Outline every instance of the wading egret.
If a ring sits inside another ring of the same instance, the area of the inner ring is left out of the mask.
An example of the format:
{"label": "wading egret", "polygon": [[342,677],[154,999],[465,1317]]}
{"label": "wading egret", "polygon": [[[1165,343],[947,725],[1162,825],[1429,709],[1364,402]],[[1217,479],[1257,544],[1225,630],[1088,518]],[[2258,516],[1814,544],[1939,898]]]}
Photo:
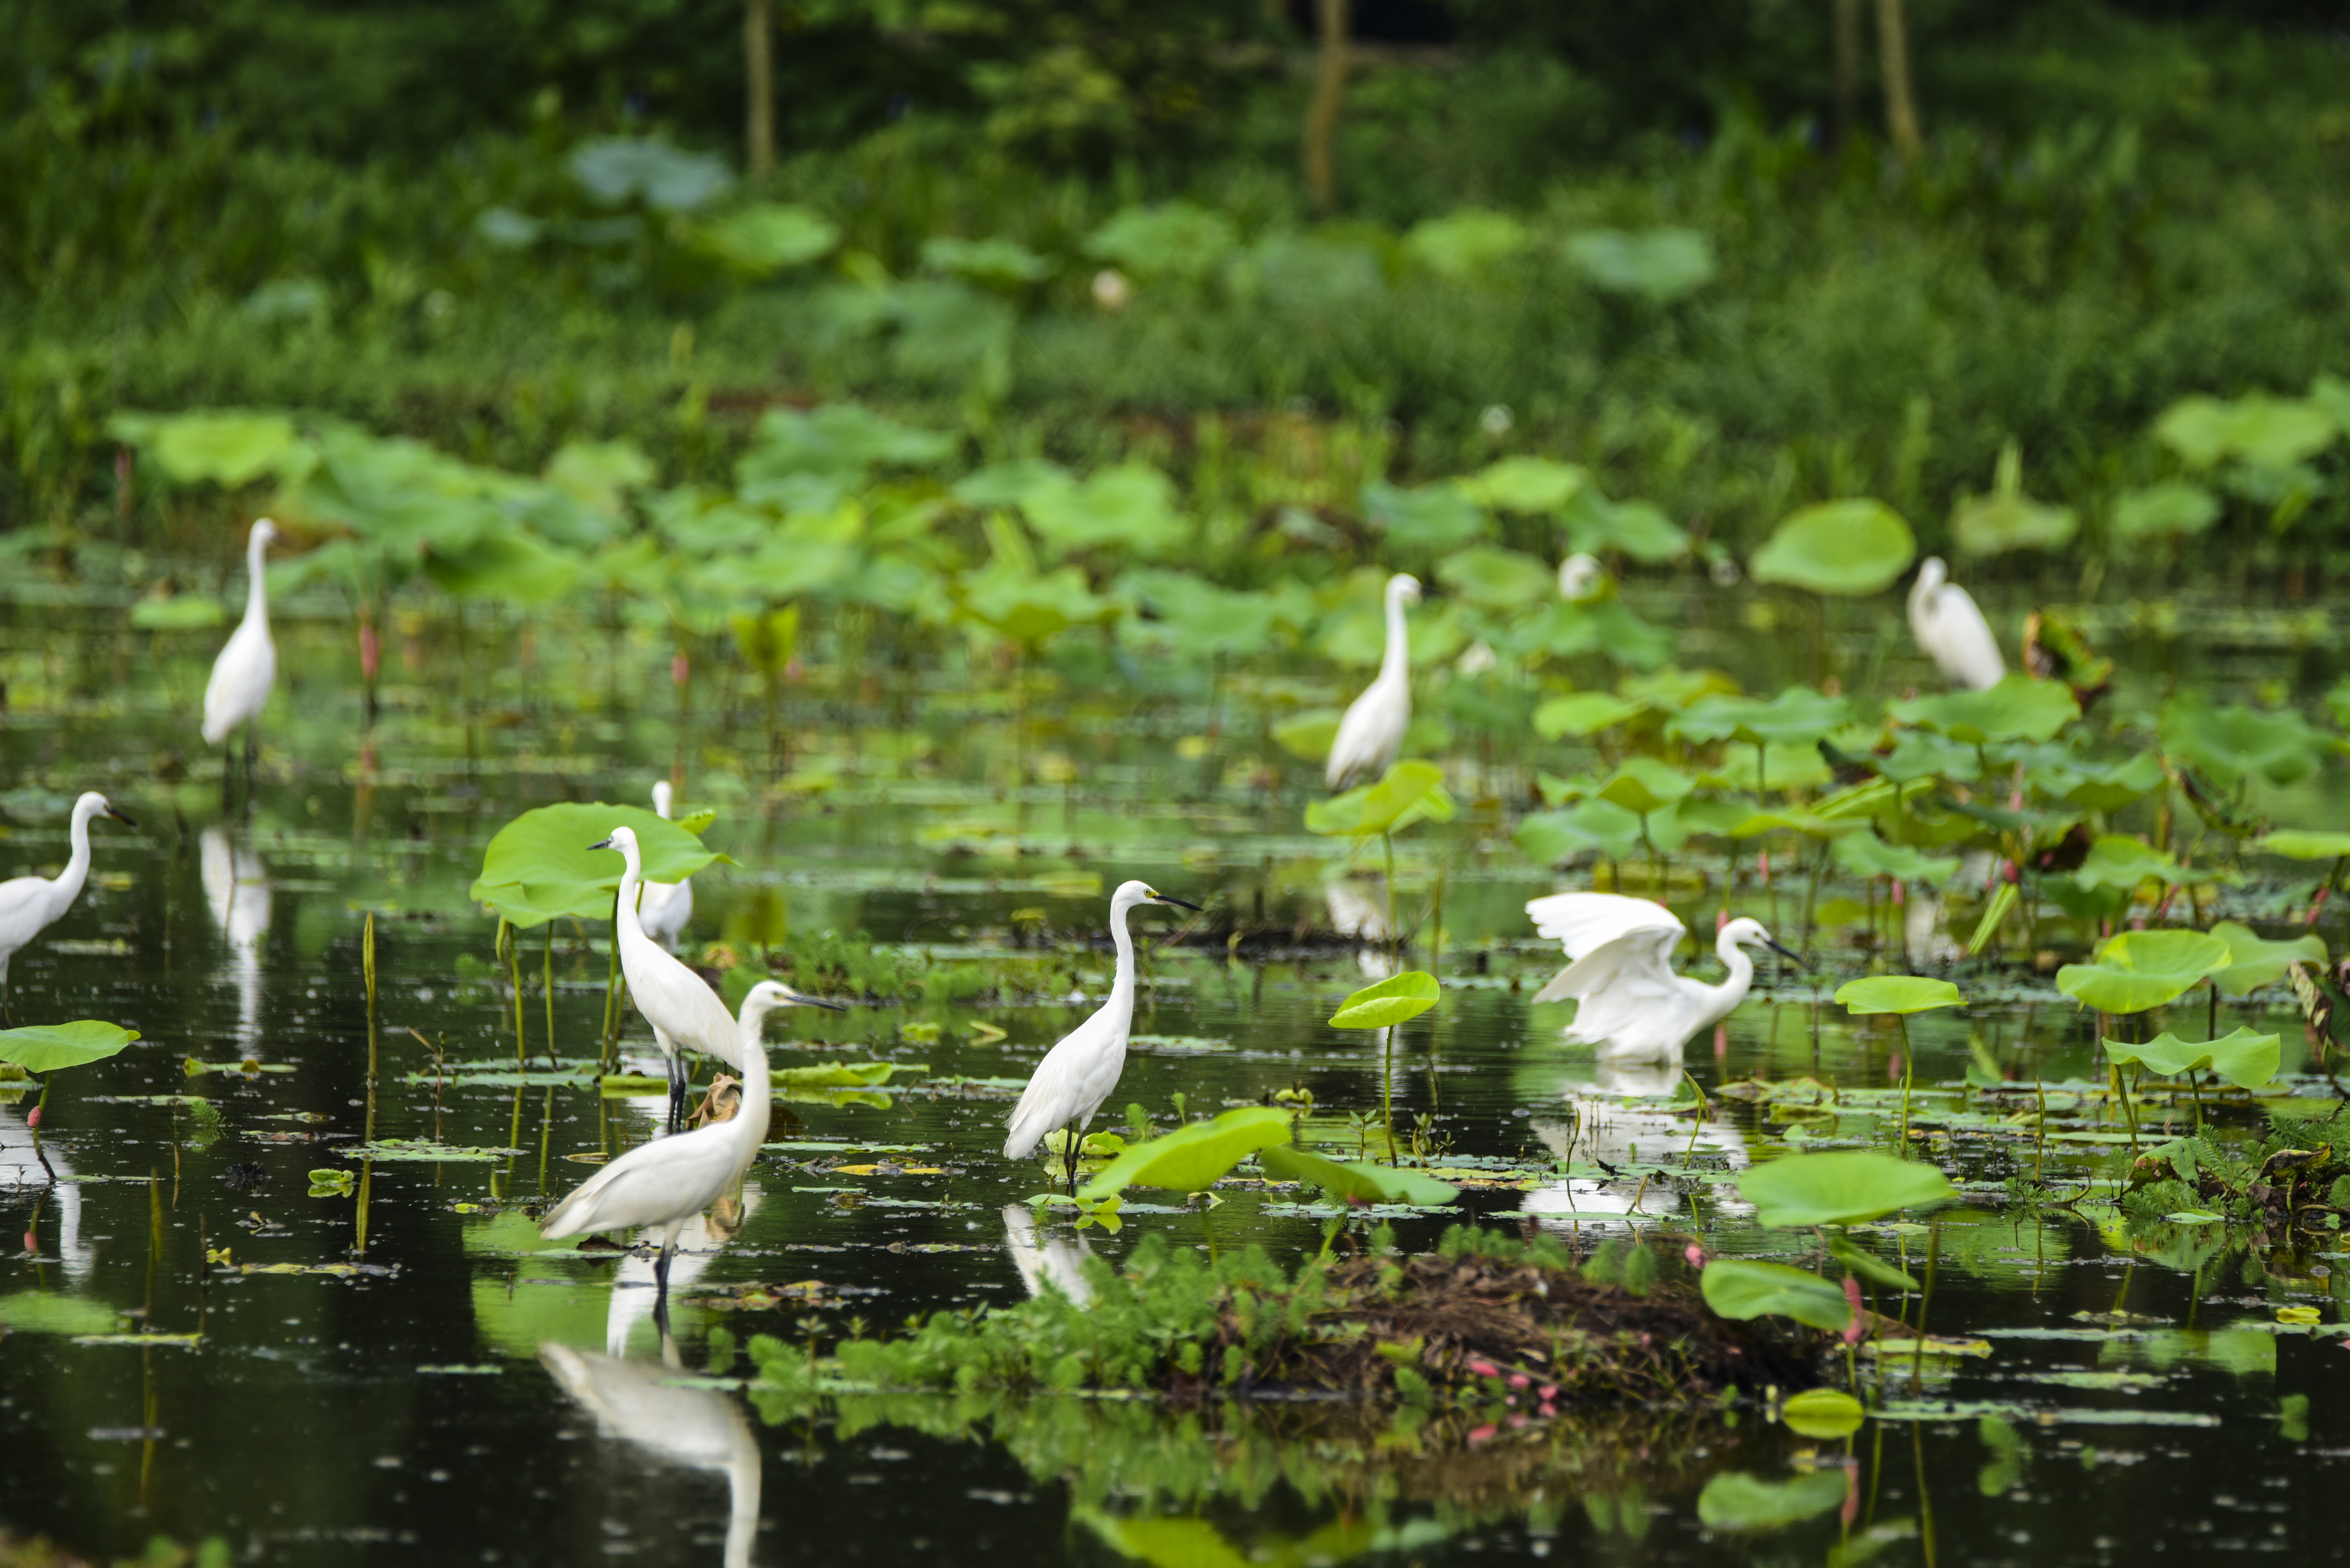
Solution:
{"label": "wading egret", "polygon": [[1947,581],[1947,565],[1939,557],[1929,556],[1921,563],[1908,598],[1908,615],[1917,644],[1952,684],[1976,690],[1989,689],[2006,675],[2006,668],[1996,640],[1976,602],[1964,588]]}
{"label": "wading egret", "polygon": [[1420,600],[1420,584],[1409,574],[1391,576],[1385,590],[1386,640],[1379,673],[1345,712],[1325,767],[1326,783],[1331,789],[1341,789],[1359,778],[1377,779],[1396,761],[1410,722],[1409,655],[1406,607]]}
{"label": "wading egret", "polygon": [[1027,1158],[1055,1127],[1070,1128],[1066,1170],[1073,1190],[1077,1168],[1077,1148],[1087,1125],[1113,1089],[1121,1075],[1131,1029],[1136,987],[1134,949],[1128,927],[1128,912],[1139,904],[1170,906],[1199,912],[1197,905],[1159,894],[1139,880],[1129,880],[1118,887],[1111,900],[1110,926],[1118,959],[1110,997],[1077,1028],[1055,1044],[1036,1068],[1010,1119],[1003,1156],[1014,1160]]}
{"label": "wading egret", "polygon": [[565,1199],[547,1215],[540,1231],[548,1241],[596,1231],[660,1226],[664,1233],[655,1273],[658,1289],[665,1294],[670,1263],[684,1224],[725,1195],[748,1169],[766,1135],[770,1117],[770,1076],[760,1033],[768,1011],[782,1005],[813,1005],[838,1010],[840,1005],[803,995],[776,981],[754,985],[743,1002],[735,1045],[743,1075],[742,1106],[733,1117],[691,1131],[639,1145],[617,1158]]}
{"label": "wading egret", "polygon": [[616,932],[621,966],[631,1000],[653,1030],[656,1043],[666,1059],[670,1093],[667,1129],[675,1132],[681,1118],[687,1083],[685,1051],[712,1055],[740,1069],[744,1064],[734,1056],[739,1026],[720,998],[698,974],[655,942],[644,929],[639,912],[642,859],[634,831],[622,826],[590,849],[613,849],[623,856],[624,868],[616,900]]}
{"label": "wading egret", "polygon": [[1696,1033],[1726,1017],[1748,995],[1754,968],[1744,944],[1759,943],[1801,963],[1801,960],[1776,942],[1758,921],[1743,918],[1728,922],[1719,933],[1716,952],[1729,972],[1722,983],[1711,985],[1675,974],[1669,965],[1673,948],[1687,933],[1684,924],[1666,909],[1648,900],[1600,893],[1565,893],[1532,900],[1525,907],[1540,935],[1561,941],[1572,962],[1534,996],[1536,1002],[1577,999],[1579,1009],[1566,1039],[1600,1046],[1606,1055],[1623,1060],[1670,1058]]}
{"label": "wading egret", "polygon": [[[674,950],[691,916],[692,897],[690,878],[675,884],[643,883],[638,907],[639,921],[649,938]],[[650,794],[656,814],[667,821],[671,817],[671,787],[666,780],[654,783]]]}
{"label": "wading egret", "polygon": [[681,1360],[673,1339],[663,1331],[661,1361],[633,1361],[586,1352],[551,1341],[539,1345],[539,1358],[566,1393],[595,1416],[605,1437],[625,1440],[670,1465],[726,1476],[731,1505],[721,1562],[728,1568],[748,1568],[758,1527],[763,1481],[760,1449],[742,1409],[731,1397],[709,1389],[681,1386]]}
{"label": "wading egret", "polygon": [[69,860],[55,879],[26,875],[0,883],[0,1026],[5,1026],[9,1016],[8,969],[12,957],[67,912],[84,888],[91,864],[90,820],[101,814],[130,826],[136,826],[128,816],[112,807],[102,793],[84,792],[77,800],[71,817]]}
{"label": "wading egret", "polygon": [[[218,655],[206,688],[202,734],[207,745],[220,746],[237,727],[244,726],[247,791],[251,792],[257,722],[274,684],[276,662],[267,612],[265,562],[266,547],[279,536],[273,522],[265,517],[254,523],[247,540],[248,593],[245,615]],[[228,764],[224,759],[224,799],[228,791]]]}

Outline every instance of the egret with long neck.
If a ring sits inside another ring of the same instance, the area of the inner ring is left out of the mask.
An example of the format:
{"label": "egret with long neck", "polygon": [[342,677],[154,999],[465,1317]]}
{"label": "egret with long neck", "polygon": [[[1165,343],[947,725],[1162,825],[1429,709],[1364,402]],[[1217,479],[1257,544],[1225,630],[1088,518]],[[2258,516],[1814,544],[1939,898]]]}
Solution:
{"label": "egret with long neck", "polygon": [[1748,944],[1766,946],[1800,963],[1804,961],[1774,941],[1760,922],[1745,918],[1730,920],[1720,929],[1714,950],[1728,973],[1722,981],[1710,984],[1672,972],[1669,959],[1688,929],[1670,911],[1648,900],[1599,893],[1567,893],[1532,900],[1525,907],[1540,935],[1560,940],[1572,961],[1533,998],[1537,1003],[1575,999],[1579,1011],[1565,1036],[1572,1042],[1593,1044],[1617,1061],[1674,1059],[1687,1040],[1726,1017],[1745,999],[1753,982],[1754,966]]}
{"label": "egret with long neck", "polygon": [[1384,593],[1386,640],[1379,673],[1345,712],[1325,767],[1328,787],[1340,790],[1358,779],[1376,779],[1396,762],[1410,722],[1410,657],[1406,607],[1420,599],[1420,584],[1409,574],[1391,576]]}
{"label": "egret with long neck", "polygon": [[93,817],[102,815],[133,826],[132,820],[111,805],[105,795],[95,791],[82,794],[74,805],[69,834],[70,853],[67,865],[55,878],[26,875],[0,883],[0,1026],[6,1026],[9,1015],[9,966],[12,957],[69,910],[86,884],[92,860],[89,826]]}
{"label": "egret with long neck", "polygon": [[1114,1088],[1121,1074],[1131,1032],[1137,982],[1134,947],[1128,925],[1128,911],[1142,904],[1170,906],[1198,912],[1199,906],[1159,893],[1138,879],[1119,885],[1111,900],[1110,925],[1117,958],[1115,976],[1109,998],[1076,1029],[1055,1044],[1035,1069],[1010,1119],[1003,1154],[1010,1159],[1026,1158],[1055,1127],[1069,1129],[1065,1170],[1074,1191],[1077,1167],[1077,1148],[1085,1127]]}
{"label": "egret with long neck", "polygon": [[638,909],[643,867],[640,846],[633,830],[622,826],[590,849],[612,849],[622,855],[624,867],[616,901],[616,941],[629,996],[653,1030],[656,1043],[666,1059],[670,1094],[667,1129],[674,1133],[681,1121],[687,1082],[685,1051],[712,1055],[741,1069],[736,1052],[737,1023],[716,993],[694,971],[655,942],[645,929]]}
{"label": "egret with long neck", "polygon": [[[265,555],[268,545],[280,536],[273,522],[264,517],[254,524],[247,541],[248,594],[244,616],[217,657],[206,688],[202,733],[207,745],[219,746],[240,726],[244,727],[247,797],[250,802],[256,745],[255,726],[274,685],[276,664],[268,616],[265,577]],[[224,759],[223,784],[224,803],[229,793],[229,770]]]}

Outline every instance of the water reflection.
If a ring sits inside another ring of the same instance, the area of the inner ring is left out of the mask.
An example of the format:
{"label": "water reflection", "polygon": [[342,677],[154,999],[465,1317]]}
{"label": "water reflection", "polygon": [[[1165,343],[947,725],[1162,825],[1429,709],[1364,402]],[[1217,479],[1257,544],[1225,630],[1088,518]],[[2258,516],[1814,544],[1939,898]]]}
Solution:
{"label": "water reflection", "polygon": [[1364,945],[1357,952],[1357,963],[1367,979],[1374,981],[1389,978],[1399,971],[1390,949],[1396,929],[1388,915],[1387,889],[1383,879],[1342,877],[1325,884],[1326,909],[1333,931],[1356,938]]}
{"label": "water reflection", "polygon": [[[1613,1062],[1602,1055],[1595,1083],[1566,1085],[1572,1119],[1534,1119],[1530,1125],[1553,1157],[1562,1162],[1626,1168],[1620,1177],[1606,1179],[1573,1177],[1528,1191],[1521,1210],[1548,1225],[1622,1224],[1678,1215],[1683,1207],[1677,1182],[1635,1168],[1702,1163],[1702,1168],[1744,1169],[1752,1163],[1744,1135],[1733,1125],[1623,1103],[1623,1096],[1659,1097],[1670,1093],[1681,1073],[1676,1064]],[[1709,1205],[1721,1213],[1752,1212],[1731,1185],[1710,1183]]]}
{"label": "water reflection", "polygon": [[[745,1184],[738,1196],[723,1198],[709,1210],[684,1221],[678,1234],[678,1250],[670,1268],[671,1291],[685,1294],[759,1208],[764,1195],[756,1184]],[[654,1319],[660,1296],[655,1263],[664,1227],[651,1227],[643,1231],[640,1248],[618,1261],[607,1317],[606,1349],[608,1355],[624,1356],[637,1326]]]}
{"label": "water reflection", "polygon": [[92,1273],[97,1250],[81,1237],[83,1192],[70,1162],[55,1144],[40,1144],[20,1114],[11,1108],[0,1108],[0,1191],[13,1203],[17,1197],[32,1197],[36,1206],[27,1217],[27,1232],[35,1231],[40,1203],[54,1203],[57,1220],[57,1254],[69,1281],[83,1282]]}
{"label": "water reflection", "polygon": [[238,1023],[235,1037],[238,1059],[258,1059],[260,1049],[260,1012],[262,994],[262,946],[272,922],[272,886],[266,865],[251,844],[241,841],[226,826],[216,825],[203,828],[199,840],[200,873],[209,909],[229,949],[228,973],[237,994]]}
{"label": "water reflection", "polygon": [[587,1352],[552,1341],[539,1346],[539,1358],[566,1393],[595,1416],[603,1436],[634,1445],[664,1464],[724,1475],[729,1485],[730,1509],[723,1560],[727,1568],[748,1565],[759,1520],[762,1478],[759,1451],[749,1423],[735,1401],[714,1391],[675,1386],[681,1374],[675,1341],[663,1334],[661,1362],[636,1361]]}
{"label": "water reflection", "polygon": [[1016,1202],[1003,1206],[1005,1246],[1031,1297],[1042,1295],[1049,1285],[1080,1306],[1091,1303],[1091,1287],[1084,1277],[1083,1261],[1092,1253],[1083,1239],[1057,1236],[1040,1241],[1035,1210],[1028,1204]]}

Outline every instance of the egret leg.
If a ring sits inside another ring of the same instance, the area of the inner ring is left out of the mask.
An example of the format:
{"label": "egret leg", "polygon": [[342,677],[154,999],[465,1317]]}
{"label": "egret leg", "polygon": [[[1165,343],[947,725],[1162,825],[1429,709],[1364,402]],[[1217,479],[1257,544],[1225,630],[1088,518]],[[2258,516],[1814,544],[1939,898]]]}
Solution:
{"label": "egret leg", "polygon": [[681,1130],[687,1091],[687,1076],[681,1052],[671,1054],[667,1059],[670,1100],[666,1131],[673,1136]]}
{"label": "egret leg", "polygon": [[1075,1199],[1077,1184],[1079,1132],[1076,1123],[1072,1122],[1066,1129],[1068,1139],[1065,1152],[1066,1173],[1071,1197]]}
{"label": "egret leg", "polygon": [[248,815],[253,805],[257,753],[255,721],[249,720],[244,728],[244,745],[245,774],[244,806]]}
{"label": "egret leg", "polygon": [[665,1307],[669,1273],[671,1261],[675,1254],[682,1221],[672,1221],[665,1230],[661,1249],[656,1262],[657,1299],[657,1310]]}
{"label": "egret leg", "polygon": [[8,978],[8,960],[0,956],[0,1028],[14,1028],[10,1003],[12,990]]}

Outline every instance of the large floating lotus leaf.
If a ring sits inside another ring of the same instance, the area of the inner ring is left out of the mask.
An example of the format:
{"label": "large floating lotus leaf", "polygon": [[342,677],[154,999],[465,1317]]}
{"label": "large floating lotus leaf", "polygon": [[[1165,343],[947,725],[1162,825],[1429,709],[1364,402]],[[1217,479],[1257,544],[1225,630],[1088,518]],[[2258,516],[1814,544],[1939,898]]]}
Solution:
{"label": "large floating lotus leaf", "polygon": [[1408,760],[1394,763],[1377,784],[1358,787],[1327,801],[1309,804],[1305,815],[1306,829],[1316,834],[1360,836],[1397,832],[1420,820],[1450,821],[1458,806],[1442,786],[1442,769],[1430,763]]}
{"label": "large floating lotus leaf", "polygon": [[1956,1196],[1947,1178],[1933,1166],[1866,1149],[1790,1156],[1750,1168],[1733,1179],[1742,1194],[1756,1207],[1758,1222],[1772,1229],[1858,1224],[1900,1210],[1925,1207]]}
{"label": "large floating lotus leaf", "polygon": [[2350,856],[2350,833],[2288,829],[2272,832],[2247,846],[2258,851],[2300,860],[2335,859]]}
{"label": "large floating lotus leaf", "polygon": [[1673,648],[1673,633],[1645,621],[1618,598],[1606,597],[1588,603],[1553,602],[1513,628],[1511,645],[1525,652],[1543,651],[1564,659],[1599,652],[1621,668],[1651,670],[1669,660]]}
{"label": "large floating lotus leaf", "polygon": [[11,1063],[29,1073],[40,1074],[83,1064],[112,1056],[140,1037],[140,1033],[99,1020],[80,1020],[61,1023],[0,1030],[0,1062]]}
{"label": "large floating lotus leaf", "polygon": [[1440,582],[1471,604],[1504,611],[1521,608],[1545,600],[1554,591],[1555,576],[1548,565],[1534,556],[1486,545],[1475,545],[1446,556],[1436,568]]}
{"label": "large floating lotus leaf", "polygon": [[1883,876],[1903,882],[1941,887],[1956,875],[1960,863],[1958,857],[1934,857],[1908,846],[1888,843],[1873,833],[1855,832],[1837,840],[1833,854],[1838,865],[1853,874],[1863,877]]}
{"label": "large floating lotus leaf", "polygon": [[1969,744],[2017,741],[2045,742],[2079,716],[2079,703],[2069,688],[2060,681],[2034,680],[2022,674],[2011,674],[1988,690],[1952,692],[1888,704],[1888,711],[1898,722],[1934,729]]}
{"label": "large floating lotus leaf", "polygon": [[1180,201],[1151,207],[1128,207],[1112,216],[1087,240],[1086,250],[1096,258],[1112,263],[1136,276],[1204,277],[1238,247],[1237,230],[1224,214]]}
{"label": "large floating lotus leaf", "polygon": [[1164,640],[1194,656],[1223,655],[1243,657],[1263,651],[1284,624],[1295,628],[1304,618],[1291,602],[1278,594],[1226,589],[1188,573],[1169,570],[1141,569],[1128,572],[1119,581],[1119,591],[1149,606],[1156,619],[1129,618],[1121,622],[1121,635],[1146,642]]}
{"label": "large floating lotus leaf", "polygon": [[2289,710],[2261,711],[2239,703],[2217,708],[2199,691],[2182,691],[2165,705],[2158,722],[2158,734],[2166,750],[2197,765],[2225,789],[2251,775],[2279,786],[2293,784],[2314,772],[2325,752],[2325,741],[2299,712]]}
{"label": "large floating lotus leaf", "polygon": [[1627,758],[1598,789],[1599,797],[1640,815],[1656,812],[1689,794],[1696,787],[1693,778],[1653,758],[1636,755]]}
{"label": "large floating lotus leaf", "polygon": [[1275,1145],[1260,1151],[1260,1166],[1273,1180],[1316,1183],[1335,1199],[1344,1202],[1407,1204],[1430,1208],[1455,1201],[1461,1189],[1420,1173],[1380,1166],[1371,1162],[1337,1162],[1289,1145]]}
{"label": "large floating lotus leaf", "polygon": [[1806,506],[1783,520],[1750,563],[1757,581],[1783,584],[1829,596],[1864,596],[1884,591],[1907,571],[1917,556],[1914,536],[1906,520],[1880,501],[1862,497]]}
{"label": "large floating lotus leaf", "polygon": [[2257,395],[2231,401],[2199,395],[2184,399],[2166,411],[2156,423],[2156,436],[2194,467],[2208,468],[2228,457],[2260,466],[2283,469],[2313,457],[2331,444],[2339,431],[2333,417],[2315,402]]}
{"label": "large floating lotus leaf", "polygon": [[841,237],[838,226],[812,209],[798,204],[760,202],[741,205],[694,228],[694,244],[743,276],[764,277],[817,260],[833,250]]}
{"label": "large floating lotus leaf", "polygon": [[637,199],[660,211],[685,213],[702,209],[732,187],[733,178],[723,161],[708,154],[688,152],[648,139],[608,137],[584,141],[571,155],[568,167],[574,180],[595,199],[614,206]]}
{"label": "large floating lotus leaf", "polygon": [[2134,1043],[2106,1039],[2104,1043],[2108,1057],[2116,1064],[2140,1063],[2157,1075],[2170,1075],[2210,1069],[2238,1087],[2255,1091],[2273,1080],[2281,1063],[2281,1035],[2259,1033],[2241,1026],[2226,1037],[2204,1042],[2185,1042],[2166,1032],[2150,1042]]}
{"label": "large floating lotus leaf", "polygon": [[1640,820],[1636,815],[1605,800],[1589,799],[1569,809],[1531,814],[1522,820],[1514,842],[1535,864],[1553,867],[1577,854],[1596,853],[1617,860],[1631,855],[1640,845]]}
{"label": "large floating lotus leaf", "polygon": [[1972,781],[1981,777],[1982,759],[1974,747],[1924,730],[1901,731],[1890,753],[1870,753],[1867,760],[1885,779],[1906,784],[1922,779]]}
{"label": "large floating lotus leaf", "polygon": [[623,867],[617,851],[588,849],[621,826],[631,827],[639,839],[646,881],[676,883],[695,875],[718,858],[693,834],[642,807],[564,802],[525,812],[498,831],[486,850],[482,873],[468,896],[494,908],[514,926],[529,928],[565,915],[590,922],[610,918]]}
{"label": "large floating lotus leaf", "polygon": [[1570,236],[1564,248],[1568,262],[1588,281],[1603,290],[1642,296],[1661,304],[1679,299],[1702,286],[1712,278],[1716,265],[1711,244],[1701,233],[1685,228],[1663,227],[1639,232],[1594,228]]}
{"label": "large floating lotus leaf", "polygon": [[1461,487],[1446,482],[1409,489],[1373,480],[1362,486],[1361,502],[1366,517],[1396,545],[1408,550],[1447,551],[1466,544],[1485,531],[1487,514]]}
{"label": "large floating lotus leaf", "polygon": [[2211,981],[2223,996],[2238,997],[2283,978],[2289,965],[2302,961],[2324,967],[2329,953],[2324,939],[2312,931],[2287,940],[2268,940],[2241,922],[2223,920],[2212,927],[2210,934],[2228,943],[2230,962],[2212,973]]}
{"label": "large floating lotus leaf", "polygon": [[1564,513],[1571,549],[1597,556],[1621,554],[1641,562],[1654,564],[1676,559],[1688,552],[1689,535],[1652,504],[1644,501],[1611,502],[1594,487],[1585,487],[1571,499]]}
{"label": "large floating lotus leaf", "polygon": [[1097,471],[1082,481],[1046,482],[1031,488],[1019,503],[1027,520],[1055,555],[1103,547],[1155,560],[1174,553],[1189,541],[1192,531],[1176,507],[1173,485],[1164,473],[1146,462],[1129,462]]}
{"label": "large floating lotus leaf", "polygon": [[2220,499],[2204,487],[2181,481],[2167,481],[2123,493],[2115,502],[2111,531],[2116,542],[2126,544],[2190,537],[2206,532],[2222,513]]}
{"label": "large floating lotus leaf", "polygon": [[1083,1187],[1079,1195],[1091,1201],[1113,1196],[1131,1185],[1189,1192],[1207,1189],[1243,1159],[1263,1148],[1290,1141],[1292,1128],[1289,1112],[1271,1107],[1252,1106],[1228,1111],[1209,1121],[1190,1123],[1171,1134],[1130,1146]]}
{"label": "large floating lotus leaf", "polygon": [[1505,213],[1466,209],[1417,223],[1402,238],[1401,252],[1407,259],[1449,279],[1464,280],[1525,250],[1531,237],[1523,223]]}
{"label": "large floating lotus leaf", "polygon": [[2043,504],[2023,493],[2021,485],[2020,447],[2012,441],[2003,446],[1996,468],[1993,492],[1988,495],[1964,497],[1953,507],[1951,530],[1961,552],[1976,556],[1991,556],[2022,549],[2055,549],[2070,542],[2078,528],[2078,514],[2071,508]]}
{"label": "large floating lotus leaf", "polygon": [[1435,976],[1422,971],[1406,971],[1350,994],[1328,1022],[1333,1028],[1370,1029],[1389,1027],[1417,1016],[1435,1005],[1441,992]]}
{"label": "large floating lotus leaf", "polygon": [[1875,976],[1846,982],[1836,991],[1834,1000],[1854,1015],[1906,1014],[1963,1004],[1963,998],[1953,982],[1918,976]]}
{"label": "large floating lotus leaf", "polygon": [[1578,465],[1542,457],[1522,455],[1502,458],[1480,472],[1459,482],[1463,491],[1483,504],[1498,510],[1526,514],[1558,514],[1590,482],[1587,472]]}
{"label": "large floating lotus leaf", "polygon": [[2176,929],[2124,931],[2108,940],[2098,950],[2095,963],[2063,966],[2057,975],[2058,990],[2085,1004],[2108,1013],[2136,1012],[2169,1002],[2211,973],[2229,965],[2232,953],[2226,940],[2208,933]]}
{"label": "large floating lotus leaf", "polygon": [[221,410],[163,415],[131,413],[118,415],[109,421],[109,434],[151,454],[166,477],[177,483],[213,483],[235,488],[268,475],[284,474],[300,453],[301,441],[291,418],[276,413]]}
{"label": "large floating lotus leaf", "polygon": [[1647,704],[1601,691],[1578,691],[1547,699],[1536,709],[1532,721],[1537,734],[1547,741],[1568,736],[1581,738],[1622,722],[1644,711]]}
{"label": "large floating lotus leaf", "polygon": [[957,436],[908,426],[856,404],[829,404],[809,411],[773,408],[762,416],[754,431],[753,445],[736,465],[737,484],[742,487],[795,474],[841,475],[858,481],[876,467],[927,468],[948,461],[961,445]]}
{"label": "large floating lotus leaf", "polygon": [[1709,1306],[1720,1316],[1742,1321],[1765,1315],[1783,1316],[1824,1331],[1839,1333],[1851,1323],[1851,1308],[1840,1284],[1787,1265],[1746,1260],[1717,1259],[1707,1263],[1700,1277],[1701,1291]]}

